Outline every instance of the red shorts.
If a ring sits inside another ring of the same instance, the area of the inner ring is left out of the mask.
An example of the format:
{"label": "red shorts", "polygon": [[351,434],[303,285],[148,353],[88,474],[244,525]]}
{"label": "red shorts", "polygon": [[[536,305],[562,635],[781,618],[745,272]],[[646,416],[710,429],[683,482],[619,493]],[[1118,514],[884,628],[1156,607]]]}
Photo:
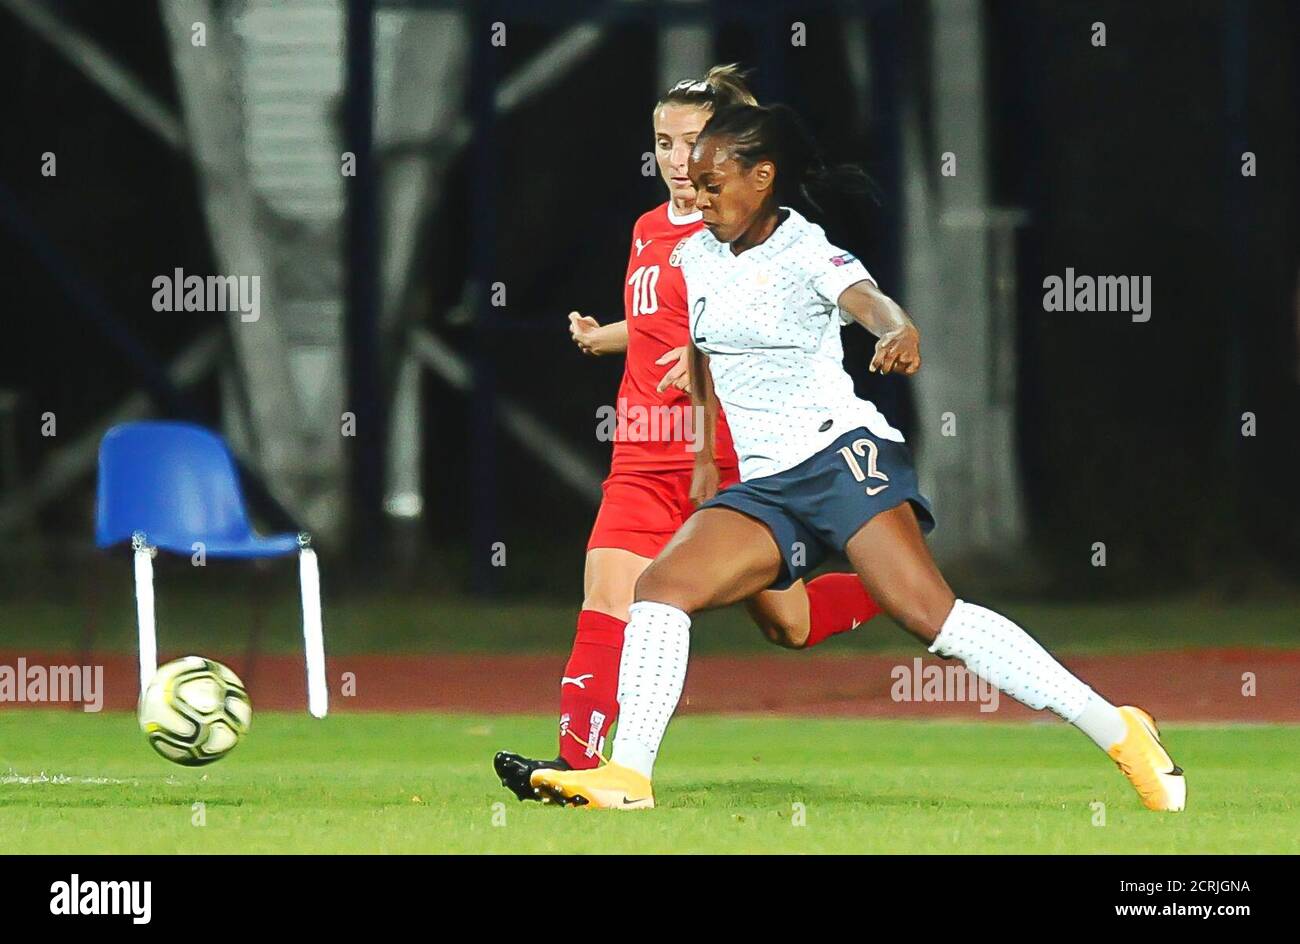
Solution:
{"label": "red shorts", "polygon": [[[695,509],[690,497],[692,468],[676,470],[611,472],[602,485],[603,497],[586,549],[615,548],[627,550],[642,557],[655,558]],[[720,489],[735,484],[739,479],[737,467],[721,466]]]}

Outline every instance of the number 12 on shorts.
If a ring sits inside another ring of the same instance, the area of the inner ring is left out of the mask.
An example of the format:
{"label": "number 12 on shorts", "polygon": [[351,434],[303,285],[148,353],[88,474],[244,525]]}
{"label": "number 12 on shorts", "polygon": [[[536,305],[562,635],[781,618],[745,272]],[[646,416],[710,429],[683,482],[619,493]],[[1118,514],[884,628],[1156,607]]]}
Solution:
{"label": "number 12 on shorts", "polygon": [[[871,439],[861,438],[856,440],[849,446],[845,446],[838,450],[856,481],[860,483],[870,479],[880,480],[889,483],[889,476],[877,468],[878,456],[878,447]],[[876,486],[866,486],[866,493],[871,496],[877,495],[889,486],[885,484]],[[864,471],[857,457],[867,458],[867,467]]]}

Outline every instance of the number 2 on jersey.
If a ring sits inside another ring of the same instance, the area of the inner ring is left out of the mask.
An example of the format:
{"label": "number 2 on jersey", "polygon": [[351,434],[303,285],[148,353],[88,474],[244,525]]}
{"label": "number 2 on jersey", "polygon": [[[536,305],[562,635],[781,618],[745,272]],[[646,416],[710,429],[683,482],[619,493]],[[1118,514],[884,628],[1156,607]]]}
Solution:
{"label": "number 2 on jersey", "polygon": [[[878,456],[878,447],[871,439],[861,438],[854,441],[850,446],[846,446],[838,450],[845,460],[856,481],[861,483],[869,478],[889,482],[888,475],[877,468]],[[890,486],[886,485],[866,486],[866,493],[872,497]],[[867,468],[865,472],[855,456],[867,458]]]}
{"label": "number 2 on jersey", "polygon": [[653,314],[657,311],[658,305],[656,288],[659,275],[659,265],[638,267],[626,283],[633,287],[631,310],[633,316]]}

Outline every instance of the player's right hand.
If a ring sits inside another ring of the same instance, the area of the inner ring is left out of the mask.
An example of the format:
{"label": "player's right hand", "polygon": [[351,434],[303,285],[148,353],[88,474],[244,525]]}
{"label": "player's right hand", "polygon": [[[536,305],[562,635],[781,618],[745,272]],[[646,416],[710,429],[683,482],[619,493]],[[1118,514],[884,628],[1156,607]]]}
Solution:
{"label": "player's right hand", "polygon": [[659,382],[656,389],[661,394],[670,386],[689,394],[691,390],[689,370],[689,348],[684,346],[670,350],[656,360],[655,365],[662,366],[669,364],[673,365],[665,374]]}
{"label": "player's right hand", "polygon": [[882,374],[897,373],[907,376],[916,373],[922,364],[919,348],[919,333],[915,326],[909,322],[882,335],[878,340],[872,360],[869,366],[871,372],[878,371]]}
{"label": "player's right hand", "polygon": [[715,459],[711,457],[701,457],[696,460],[693,471],[690,489],[690,499],[697,507],[712,498],[719,491],[720,475]]}
{"label": "player's right hand", "polygon": [[582,316],[577,310],[569,313],[569,320],[570,334],[578,348],[586,355],[597,356],[604,353],[600,348],[599,330],[600,326],[596,320],[589,316]]}

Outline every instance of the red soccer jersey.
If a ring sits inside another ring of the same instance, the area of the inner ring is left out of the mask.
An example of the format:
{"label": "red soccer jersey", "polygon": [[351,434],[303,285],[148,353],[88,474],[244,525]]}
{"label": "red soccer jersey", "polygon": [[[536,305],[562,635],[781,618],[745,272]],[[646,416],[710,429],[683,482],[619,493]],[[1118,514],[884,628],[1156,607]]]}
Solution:
{"label": "red soccer jersey", "polygon": [[[640,216],[635,225],[624,289],[625,316],[628,332],[628,346],[616,410],[618,420],[611,471],[642,471],[660,469],[678,469],[693,465],[697,452],[690,447],[702,435],[692,421],[690,396],[672,387],[659,394],[655,388],[672,365],[654,363],[669,350],[689,344],[687,301],[684,279],[674,251],[678,244],[702,228],[699,212],[676,217],[667,202]],[[720,466],[734,466],[737,461],[726,419],[720,412],[715,439],[715,455]]]}

